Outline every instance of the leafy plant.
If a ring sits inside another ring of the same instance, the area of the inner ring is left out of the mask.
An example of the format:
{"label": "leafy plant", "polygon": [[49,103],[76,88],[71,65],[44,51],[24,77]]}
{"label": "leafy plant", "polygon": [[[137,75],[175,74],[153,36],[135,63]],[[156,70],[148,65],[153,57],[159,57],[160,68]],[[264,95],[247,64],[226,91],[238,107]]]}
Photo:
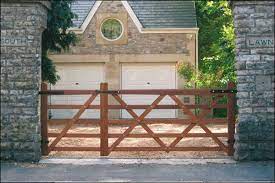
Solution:
{"label": "leafy plant", "polygon": [[228,1],[222,1],[218,0],[210,1],[202,0],[204,1],[196,1],[196,12],[198,21],[199,31],[199,66],[198,64],[199,72],[193,66],[189,64],[183,63],[178,65],[178,71],[179,75],[186,79],[186,87],[191,87],[195,85],[199,88],[204,87],[208,88],[219,87],[225,87],[229,81],[236,81],[235,69],[234,38],[234,32],[232,12],[229,6]]}
{"label": "leafy plant", "polygon": [[59,79],[55,66],[52,60],[48,58],[48,53],[51,52],[59,53],[59,52],[68,50],[70,45],[74,44],[77,40],[76,35],[72,32],[68,31],[68,27],[69,28],[73,26],[72,18],[73,19],[78,17],[71,11],[70,5],[74,0],[51,0],[51,8],[48,13],[47,28],[42,35],[42,81],[48,82],[52,84],[56,84]]}

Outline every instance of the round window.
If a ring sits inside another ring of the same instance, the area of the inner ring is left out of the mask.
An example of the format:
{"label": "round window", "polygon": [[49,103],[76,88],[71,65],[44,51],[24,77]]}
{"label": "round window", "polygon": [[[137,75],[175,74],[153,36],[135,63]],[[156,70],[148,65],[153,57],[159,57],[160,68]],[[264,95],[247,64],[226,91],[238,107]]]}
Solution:
{"label": "round window", "polygon": [[101,26],[101,32],[104,38],[106,38],[108,40],[113,41],[118,39],[122,36],[123,30],[123,29],[122,25],[120,21],[116,19],[108,19],[104,21]]}

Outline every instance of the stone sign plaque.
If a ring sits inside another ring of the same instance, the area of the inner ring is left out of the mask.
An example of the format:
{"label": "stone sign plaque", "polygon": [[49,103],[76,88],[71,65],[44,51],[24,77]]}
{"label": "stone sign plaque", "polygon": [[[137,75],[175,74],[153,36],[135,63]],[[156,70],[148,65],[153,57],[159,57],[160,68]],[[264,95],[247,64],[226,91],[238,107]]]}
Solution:
{"label": "stone sign plaque", "polygon": [[1,37],[1,46],[26,46],[27,42],[27,39],[23,37],[24,38],[20,37],[3,37],[5,36]]}
{"label": "stone sign plaque", "polygon": [[259,48],[270,47],[274,47],[274,37],[251,37],[247,39],[247,47],[252,48]]}

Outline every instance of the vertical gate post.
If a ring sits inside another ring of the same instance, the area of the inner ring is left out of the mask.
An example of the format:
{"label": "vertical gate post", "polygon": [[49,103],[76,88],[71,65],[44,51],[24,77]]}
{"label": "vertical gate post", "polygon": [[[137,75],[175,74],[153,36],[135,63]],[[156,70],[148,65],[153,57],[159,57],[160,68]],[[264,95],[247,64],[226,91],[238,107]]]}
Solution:
{"label": "vertical gate post", "polygon": [[100,86],[100,91],[102,91],[100,94],[100,156],[107,156],[109,155],[108,142],[108,94],[104,92],[108,91],[108,83],[101,83]]}
{"label": "vertical gate post", "polygon": [[[233,148],[234,143],[235,125],[235,95],[233,92],[226,95],[228,96],[227,103],[227,111],[228,129],[228,154],[229,156],[233,156],[234,150],[234,146]],[[229,82],[227,85],[227,89],[229,90],[233,90],[235,88],[235,84],[233,82]]]}
{"label": "vertical gate post", "polygon": [[[41,119],[41,149],[42,155],[47,155],[49,154],[48,141],[49,143],[48,136],[48,127],[47,123],[48,119],[48,95],[44,94],[42,94],[41,97],[41,115],[40,113]],[[46,83],[42,83],[41,86],[41,91],[47,91],[47,87],[48,88]]]}

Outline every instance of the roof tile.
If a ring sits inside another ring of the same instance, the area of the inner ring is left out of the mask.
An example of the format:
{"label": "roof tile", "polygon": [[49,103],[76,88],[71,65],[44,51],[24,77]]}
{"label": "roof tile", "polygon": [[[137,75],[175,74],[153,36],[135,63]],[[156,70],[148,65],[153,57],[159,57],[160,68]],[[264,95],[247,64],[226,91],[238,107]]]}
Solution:
{"label": "roof tile", "polygon": [[95,4],[95,0],[75,0],[77,1],[73,1],[72,5],[71,3],[71,8],[72,12],[74,12],[78,17],[74,19],[73,18],[73,23],[75,27],[80,27],[89,13],[89,12],[94,5]]}
{"label": "roof tile", "polygon": [[128,1],[133,10],[140,21],[144,28],[192,28],[197,27],[197,22],[196,17],[195,6],[194,1],[183,1],[185,0],[177,1],[152,1],[142,0],[136,1],[130,0],[132,1]]}
{"label": "roof tile", "polygon": [[[131,7],[144,28],[193,28],[197,27],[196,13],[195,9],[195,5],[194,1],[176,0],[178,1],[162,1],[134,0],[127,1]],[[72,11],[78,15],[78,18],[73,20],[73,22],[76,27],[80,27],[84,21],[92,7],[94,6],[96,0],[77,0],[72,3],[71,7]]]}

